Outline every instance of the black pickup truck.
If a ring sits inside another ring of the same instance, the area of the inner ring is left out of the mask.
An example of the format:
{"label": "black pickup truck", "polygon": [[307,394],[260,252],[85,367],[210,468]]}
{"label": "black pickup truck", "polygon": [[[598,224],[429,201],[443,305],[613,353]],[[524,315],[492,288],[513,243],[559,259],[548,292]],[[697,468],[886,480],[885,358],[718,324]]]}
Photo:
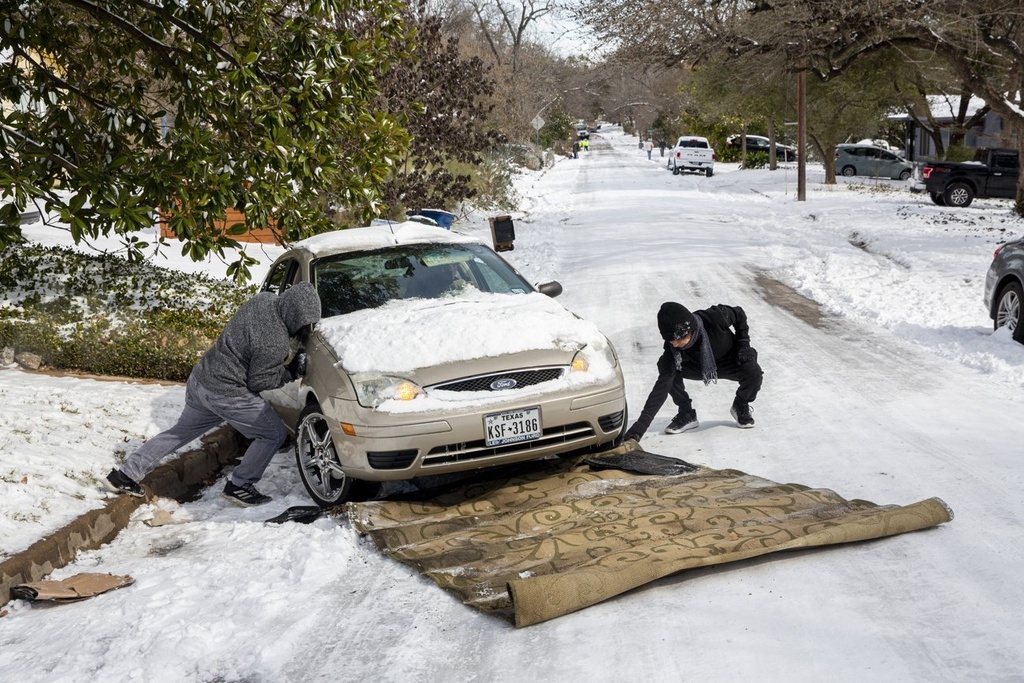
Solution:
{"label": "black pickup truck", "polygon": [[1015,198],[1018,173],[1018,149],[990,149],[977,151],[975,161],[961,163],[936,161],[923,163],[919,170],[919,180],[915,189],[928,192],[933,202],[940,205],[955,207],[968,207],[975,197]]}

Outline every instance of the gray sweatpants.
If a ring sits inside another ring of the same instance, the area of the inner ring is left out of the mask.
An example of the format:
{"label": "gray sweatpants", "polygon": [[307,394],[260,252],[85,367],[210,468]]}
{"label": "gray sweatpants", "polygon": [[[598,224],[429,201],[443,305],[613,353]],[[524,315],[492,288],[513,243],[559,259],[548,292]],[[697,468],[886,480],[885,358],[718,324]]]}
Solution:
{"label": "gray sweatpants", "polygon": [[120,468],[123,473],[138,483],[169,454],[225,422],[252,441],[230,478],[235,485],[254,484],[260,480],[266,468],[287,437],[287,432],[283,423],[267,402],[258,395],[226,396],[214,393],[203,387],[190,376],[186,386],[185,406],[175,425],[149,440],[130,456]]}

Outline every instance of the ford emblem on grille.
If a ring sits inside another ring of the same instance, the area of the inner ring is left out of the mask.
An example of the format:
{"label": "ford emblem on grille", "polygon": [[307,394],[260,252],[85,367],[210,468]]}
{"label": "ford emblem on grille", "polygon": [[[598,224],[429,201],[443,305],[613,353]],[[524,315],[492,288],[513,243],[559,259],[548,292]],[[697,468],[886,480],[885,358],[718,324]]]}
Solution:
{"label": "ford emblem on grille", "polygon": [[511,389],[517,387],[517,381],[512,378],[500,378],[490,383],[490,388],[495,391]]}

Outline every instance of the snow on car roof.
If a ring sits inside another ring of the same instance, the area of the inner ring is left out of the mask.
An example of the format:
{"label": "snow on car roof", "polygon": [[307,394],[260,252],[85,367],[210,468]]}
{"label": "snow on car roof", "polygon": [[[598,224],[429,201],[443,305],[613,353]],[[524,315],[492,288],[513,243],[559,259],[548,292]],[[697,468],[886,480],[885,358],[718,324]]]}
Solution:
{"label": "snow on car roof", "polygon": [[292,244],[289,248],[299,248],[307,250],[315,256],[342,251],[351,251],[380,248],[389,246],[427,242],[458,243],[481,243],[478,239],[433,226],[413,221],[404,221],[390,224],[340,230],[319,234]]}

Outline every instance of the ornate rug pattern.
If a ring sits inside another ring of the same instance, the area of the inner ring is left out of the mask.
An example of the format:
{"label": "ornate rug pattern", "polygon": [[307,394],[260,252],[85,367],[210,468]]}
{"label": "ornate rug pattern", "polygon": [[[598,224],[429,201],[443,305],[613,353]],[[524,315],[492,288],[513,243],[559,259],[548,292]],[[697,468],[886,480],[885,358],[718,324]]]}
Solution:
{"label": "ornate rug pattern", "polygon": [[671,476],[651,475],[563,462],[548,461],[520,467],[500,480],[468,482],[425,501],[388,500],[351,504],[347,513],[358,532],[369,535],[383,553],[412,566],[469,605],[510,618],[521,628],[578,610],[682,570],[742,560],[775,552],[873,539],[927,528],[952,520],[952,511],[936,497],[905,506],[879,505],[863,500],[846,500],[829,489],[773,482],[734,470],[716,470],[699,466],[691,473]]}

